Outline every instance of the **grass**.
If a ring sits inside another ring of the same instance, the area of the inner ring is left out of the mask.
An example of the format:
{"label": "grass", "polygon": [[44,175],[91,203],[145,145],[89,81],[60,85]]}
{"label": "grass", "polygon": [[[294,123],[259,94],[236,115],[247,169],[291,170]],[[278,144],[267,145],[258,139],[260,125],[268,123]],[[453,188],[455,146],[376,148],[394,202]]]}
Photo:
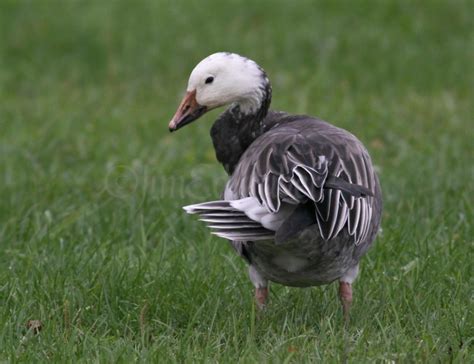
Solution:
{"label": "grass", "polygon": [[[473,139],[474,29],[471,1],[257,1],[138,1],[3,1],[0,9],[0,362],[127,362],[132,361],[179,362],[341,362],[474,362],[473,271]],[[166,130],[194,65],[205,56],[221,49],[245,54],[263,65],[273,81],[273,108],[316,115],[354,132],[368,147],[379,170],[384,193],[383,233],[362,263],[362,271],[356,284],[351,326],[345,334],[335,285],[308,289],[294,289],[273,285],[270,306],[263,316],[255,312],[245,266],[224,241],[211,237],[202,225],[182,212],[181,205],[218,197],[226,176],[216,162],[208,131],[217,111],[172,136]],[[43,329],[37,334],[25,327],[31,319],[41,320]]]}

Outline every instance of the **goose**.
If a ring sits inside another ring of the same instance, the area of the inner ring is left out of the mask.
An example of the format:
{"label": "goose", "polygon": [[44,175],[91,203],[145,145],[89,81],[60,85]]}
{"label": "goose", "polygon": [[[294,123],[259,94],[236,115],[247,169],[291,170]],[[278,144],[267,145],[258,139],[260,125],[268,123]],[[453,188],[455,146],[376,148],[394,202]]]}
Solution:
{"label": "goose", "polygon": [[380,227],[382,207],[381,189],[378,177],[366,148],[353,134],[314,117],[269,110],[272,93],[271,85],[266,73],[255,61],[234,53],[219,52],[205,58],[191,71],[185,95],[169,125],[169,130],[173,132],[196,120],[209,111],[222,106],[228,106],[214,123],[210,132],[217,159],[223,166],[229,177],[220,200],[199,203],[183,207],[187,213],[196,214],[211,229],[211,233],[228,240],[236,251],[248,264],[249,277],[255,288],[255,300],[259,308],[265,307],[269,293],[269,282],[295,287],[317,286],[339,281],[339,297],[342,304],[343,317],[347,320],[352,302],[352,285],[359,272],[359,261],[371,246]]}

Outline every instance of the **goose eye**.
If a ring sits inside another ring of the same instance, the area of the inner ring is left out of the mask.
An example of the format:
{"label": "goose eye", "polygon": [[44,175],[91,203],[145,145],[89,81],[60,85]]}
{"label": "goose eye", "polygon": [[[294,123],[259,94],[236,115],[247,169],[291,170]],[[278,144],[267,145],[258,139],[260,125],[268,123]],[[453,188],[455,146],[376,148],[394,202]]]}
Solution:
{"label": "goose eye", "polygon": [[209,84],[213,82],[214,78],[214,77],[211,76],[209,77],[205,80],[205,84]]}

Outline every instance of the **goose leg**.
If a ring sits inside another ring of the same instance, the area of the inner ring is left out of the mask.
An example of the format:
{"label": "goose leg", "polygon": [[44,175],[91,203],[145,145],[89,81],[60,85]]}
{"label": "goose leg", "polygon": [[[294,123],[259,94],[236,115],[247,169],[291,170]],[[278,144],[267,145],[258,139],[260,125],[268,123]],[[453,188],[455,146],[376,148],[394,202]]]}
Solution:
{"label": "goose leg", "polygon": [[255,298],[257,306],[261,309],[264,309],[266,305],[266,301],[268,296],[269,291],[268,287],[257,287],[255,290]]}
{"label": "goose leg", "polygon": [[352,303],[352,286],[351,284],[346,282],[340,281],[339,284],[339,296],[341,301],[343,312],[344,320],[346,324],[349,322],[350,316],[349,314]]}
{"label": "goose leg", "polygon": [[353,299],[352,290],[352,284],[356,278],[358,274],[359,269],[358,264],[352,268],[349,269],[339,281],[339,296],[341,301],[343,312],[344,319],[346,326],[349,322],[350,316],[350,310],[352,303]]}
{"label": "goose leg", "polygon": [[255,298],[256,304],[259,309],[264,309],[266,305],[267,300],[269,291],[268,286],[268,280],[262,276],[262,274],[256,270],[256,269],[253,265],[249,265],[249,276],[255,288]]}

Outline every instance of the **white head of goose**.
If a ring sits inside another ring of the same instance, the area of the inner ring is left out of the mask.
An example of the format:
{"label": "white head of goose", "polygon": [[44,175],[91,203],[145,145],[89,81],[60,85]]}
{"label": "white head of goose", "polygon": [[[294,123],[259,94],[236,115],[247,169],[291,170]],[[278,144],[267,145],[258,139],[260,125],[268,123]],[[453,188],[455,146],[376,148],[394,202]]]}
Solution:
{"label": "white head of goose", "polygon": [[264,70],[253,61],[239,55],[230,53],[216,53],[202,60],[191,73],[186,94],[168,127],[172,132],[197,119],[209,110],[222,106],[230,105],[212,126],[211,135],[218,159],[230,176],[220,200],[191,205],[184,208],[188,213],[198,214],[215,235],[228,239],[236,250],[249,264],[249,275],[256,289],[256,299],[259,306],[264,306],[268,295],[268,281],[299,287],[327,284],[337,280],[344,314],[347,320],[352,298],[352,283],[358,274],[359,260],[373,243],[380,225],[382,206],[380,185],[369,155],[360,141],[351,133],[313,117],[270,111],[271,86]]}

